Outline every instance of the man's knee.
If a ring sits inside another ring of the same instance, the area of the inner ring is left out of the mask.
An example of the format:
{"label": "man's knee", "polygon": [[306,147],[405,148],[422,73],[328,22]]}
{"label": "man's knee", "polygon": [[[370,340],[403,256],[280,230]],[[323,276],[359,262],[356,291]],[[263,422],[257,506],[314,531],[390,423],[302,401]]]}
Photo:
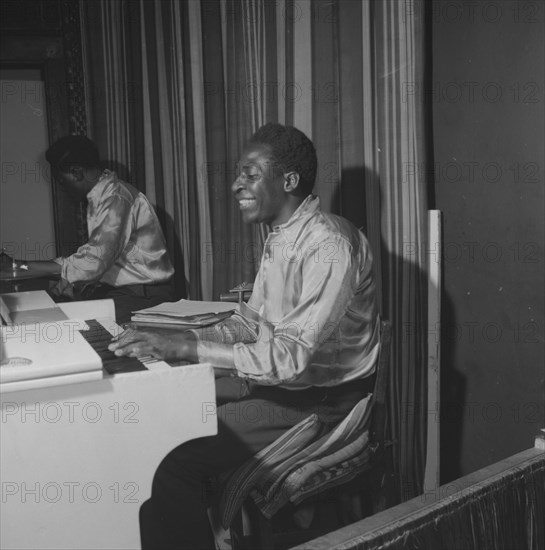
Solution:
{"label": "man's knee", "polygon": [[248,394],[248,385],[245,380],[237,377],[223,377],[216,379],[216,402],[218,407],[226,403],[239,401]]}

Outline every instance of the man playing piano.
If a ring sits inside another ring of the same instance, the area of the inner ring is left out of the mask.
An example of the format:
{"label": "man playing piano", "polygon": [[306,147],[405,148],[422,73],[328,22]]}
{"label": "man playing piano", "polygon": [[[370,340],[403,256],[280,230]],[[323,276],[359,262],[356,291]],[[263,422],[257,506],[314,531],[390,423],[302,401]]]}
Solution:
{"label": "man playing piano", "polygon": [[337,424],[365,394],[373,389],[373,376],[378,349],[379,324],[372,267],[372,258],[366,238],[347,220],[321,211],[318,197],[311,194],[318,167],[313,143],[298,129],[268,123],[253,135],[242,154],[238,176],[231,188],[245,222],[268,224],[270,228],[251,298],[247,304],[241,304],[233,316],[211,328],[178,333],[155,331],[126,330],[109,348],[119,355],[153,355],[166,359],[184,359],[194,362],[210,362],[216,371],[218,435],[188,442],[175,449],[163,460],[155,475],[151,498],[142,505],[140,516],[143,549],[176,548],[215,548],[207,516],[206,481],[238,466],[313,412],[317,414],[327,428]]}
{"label": "man playing piano", "polygon": [[133,311],[175,299],[171,282],[174,271],[167,253],[165,239],[155,212],[145,196],[132,186],[120,180],[115,172],[101,169],[98,149],[91,140],[83,136],[66,136],[54,143],[46,152],[46,158],[58,183],[75,201],[87,200],[87,220],[89,241],[70,256],[47,261],[36,261],[26,262],[29,268],[61,275],[60,281],[53,290],[54,294],[75,299],[90,299],[113,298],[116,308],[116,318],[119,324],[129,321]]}

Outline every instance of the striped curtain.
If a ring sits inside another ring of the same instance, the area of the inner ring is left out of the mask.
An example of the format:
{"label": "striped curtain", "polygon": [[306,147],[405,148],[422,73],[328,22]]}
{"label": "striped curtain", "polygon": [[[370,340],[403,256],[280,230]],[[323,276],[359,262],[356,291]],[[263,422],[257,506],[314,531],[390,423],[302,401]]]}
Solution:
{"label": "striped curtain", "polygon": [[103,156],[126,179],[145,192],[156,209],[164,229],[171,257],[176,270],[178,294],[199,298],[212,296],[212,255],[206,254],[211,241],[209,186],[206,177],[207,158],[203,88],[201,12],[199,2],[151,2],[143,0],[92,0],[81,4],[88,78],[87,87],[91,109],[90,135],[96,141]]}
{"label": "striped curtain", "polygon": [[230,192],[239,154],[245,141],[262,123],[277,118],[277,104],[269,99],[274,89],[269,85],[277,76],[269,61],[274,54],[276,31],[268,25],[267,2],[247,0],[90,0],[80,2],[84,31],[84,54],[87,67],[87,92],[90,109],[90,136],[96,141],[103,156],[126,179],[144,191],[156,208],[163,225],[177,274],[178,291],[195,299],[214,299],[237,283],[253,280],[264,234],[263,229],[244,226]]}
{"label": "striped curtain", "polygon": [[162,215],[172,256],[192,298],[217,299],[218,295],[240,282],[253,280],[265,231],[243,225],[229,190],[244,141],[262,124],[271,120],[298,127],[313,139],[317,149],[319,165],[315,191],[321,198],[323,209],[343,215],[365,231],[372,246],[383,315],[394,323],[393,368],[390,391],[390,431],[395,444],[393,462],[397,490],[393,500],[411,497],[421,491],[425,452],[425,340],[426,282],[423,244],[427,193],[421,176],[426,158],[426,136],[421,96],[407,91],[422,88],[424,76],[424,0],[92,0],[81,2],[86,38],[92,134],[105,154],[128,167],[128,178],[147,193]]}
{"label": "striped curtain", "polygon": [[[305,0],[266,2],[245,0],[242,5],[255,7],[257,20],[268,24],[259,26],[261,34],[253,55],[255,72],[246,74],[245,81],[265,91],[260,97],[259,115],[254,111],[255,127],[263,121],[273,120],[298,127],[313,139],[318,152],[319,168],[315,191],[320,196],[323,209],[343,215],[365,231],[373,248],[382,314],[393,322],[392,374],[389,393],[391,438],[396,441],[393,450],[393,485],[390,498],[393,503],[421,494],[426,454],[426,313],[427,307],[426,254],[427,192],[425,179],[428,144],[422,95],[413,92],[424,88],[425,70],[425,13],[423,0],[335,0]],[[263,47],[275,39],[276,47]],[[245,52],[246,63],[253,54]]]}
{"label": "striped curtain", "polygon": [[394,464],[397,475],[399,496],[402,500],[421,494],[426,452],[427,340],[426,316],[427,306],[426,246],[427,234],[427,183],[425,179],[429,138],[426,133],[426,118],[422,93],[414,93],[425,88],[425,19],[424,2],[419,0],[385,0],[374,4],[375,8],[376,118],[377,136],[379,153],[377,159],[381,197],[381,215],[383,294],[383,313],[393,321],[393,375],[390,387],[390,410],[391,428],[397,443],[394,448]]}
{"label": "striped curtain", "polygon": [[277,46],[278,88],[284,87],[277,117],[306,131],[316,144],[320,163],[316,188],[324,209],[342,214],[366,232],[373,250],[382,312],[393,324],[392,374],[389,393],[391,437],[394,441],[392,502],[414,497],[422,491],[426,451],[426,337],[427,284],[426,273],[427,184],[424,178],[429,139],[422,93],[425,81],[425,4],[423,0],[336,0],[298,0],[288,3],[278,0],[275,5],[284,18],[277,18]]}

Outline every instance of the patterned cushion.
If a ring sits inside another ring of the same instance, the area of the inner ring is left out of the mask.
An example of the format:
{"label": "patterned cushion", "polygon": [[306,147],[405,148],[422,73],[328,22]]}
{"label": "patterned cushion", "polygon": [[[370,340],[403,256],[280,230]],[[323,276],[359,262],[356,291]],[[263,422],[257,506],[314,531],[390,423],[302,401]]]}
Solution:
{"label": "patterned cushion", "polygon": [[322,426],[316,414],[312,414],[299,423],[247,461],[233,473],[223,488],[219,506],[219,514],[222,525],[226,528],[230,525],[235,515],[260,477],[277,464],[290,459],[300,448],[313,440],[320,433]]}
{"label": "patterned cushion", "polygon": [[328,486],[335,486],[335,476],[342,480],[348,480],[359,472],[352,475],[352,468],[361,471],[361,466],[368,461],[368,456],[365,452],[368,447],[368,429],[372,399],[370,394],[354,406],[348,416],[326,435],[318,437],[323,426],[314,415],[304,420],[248,461],[232,475],[225,486],[220,502],[220,514],[223,526],[228,526],[246,497],[250,494],[263,514],[270,518],[288,501],[303,500],[298,495],[308,495],[320,488],[322,483]]}
{"label": "patterned cushion", "polygon": [[289,474],[283,484],[285,489],[291,494],[295,492],[300,487],[304,486],[307,480],[322,471],[336,466],[362,453],[369,442],[369,433],[367,429],[349,443],[337,451],[308,462]]}
{"label": "patterned cushion", "polygon": [[[308,446],[292,457],[289,462],[276,465],[263,473],[251,495],[265,517],[270,518],[281,508],[302,488],[306,481],[330,468],[336,468],[337,473],[344,476],[348,474],[352,465],[351,458],[358,459],[368,445],[369,440],[368,427],[370,415],[370,395],[360,401],[343,421],[332,431]],[[316,491],[319,487],[319,483],[313,482]],[[344,460],[345,468],[338,469]],[[306,489],[305,493],[310,495],[310,490]]]}
{"label": "patterned cushion", "polygon": [[340,463],[319,471],[300,487],[290,496],[290,500],[293,504],[297,504],[318,491],[324,491],[333,487],[346,483],[369,468],[373,454],[373,447],[368,445],[362,452],[362,453]]}

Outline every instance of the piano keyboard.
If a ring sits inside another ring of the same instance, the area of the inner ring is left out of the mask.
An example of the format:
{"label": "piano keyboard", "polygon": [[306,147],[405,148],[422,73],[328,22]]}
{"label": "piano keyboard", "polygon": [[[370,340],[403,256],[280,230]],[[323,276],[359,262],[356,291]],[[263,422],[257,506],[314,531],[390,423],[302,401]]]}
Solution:
{"label": "piano keyboard", "polygon": [[146,370],[151,369],[155,366],[167,366],[166,363],[157,360],[151,357],[144,357],[138,358],[122,356],[117,356],[107,348],[112,339],[112,335],[99,321],[93,320],[86,320],[87,330],[81,330],[79,331],[87,342],[89,343],[100,357],[102,361],[104,370],[110,374],[114,374]]}

